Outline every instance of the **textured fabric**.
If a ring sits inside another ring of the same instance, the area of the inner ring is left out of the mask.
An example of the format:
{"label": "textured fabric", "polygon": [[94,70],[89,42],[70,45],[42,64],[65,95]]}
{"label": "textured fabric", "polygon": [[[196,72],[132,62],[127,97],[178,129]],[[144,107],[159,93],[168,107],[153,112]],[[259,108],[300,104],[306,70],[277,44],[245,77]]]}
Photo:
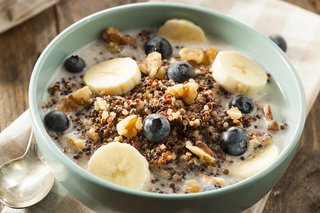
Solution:
{"label": "textured fabric", "polygon": [[[287,54],[296,68],[303,83],[307,99],[308,109],[311,108],[318,94],[320,85],[320,75],[318,74],[320,67],[320,51],[317,50],[320,45],[320,17],[317,15],[297,7],[281,1],[275,0],[199,0],[186,0],[182,1],[175,1],[181,3],[187,3],[200,5],[207,8],[211,8],[227,14],[240,20],[253,27],[257,30],[267,35],[278,33],[284,36],[287,42],[288,46]],[[30,120],[28,112],[25,112],[11,125],[0,134],[0,164],[9,159],[22,153],[30,131]],[[42,201],[36,205],[27,209],[15,210],[5,207],[2,212],[22,213],[29,212],[70,212],[70,208],[74,212],[91,212],[91,211],[69,195],[65,189],[60,185],[56,183],[49,195]],[[262,212],[267,199],[267,195],[266,197],[245,212]]]}

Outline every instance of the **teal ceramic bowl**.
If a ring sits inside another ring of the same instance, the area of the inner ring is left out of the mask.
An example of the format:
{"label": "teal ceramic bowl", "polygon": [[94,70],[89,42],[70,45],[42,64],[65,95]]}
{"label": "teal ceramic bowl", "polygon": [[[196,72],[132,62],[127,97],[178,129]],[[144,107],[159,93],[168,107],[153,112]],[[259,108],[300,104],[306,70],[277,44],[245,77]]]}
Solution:
{"label": "teal ceramic bowl", "polygon": [[[62,32],[48,45],[39,58],[34,68],[31,79],[29,91],[29,100],[33,129],[41,151],[46,162],[50,167],[56,178],[69,192],[87,206],[98,212],[107,212],[111,210],[117,212],[193,212],[238,212],[251,206],[264,196],[276,183],[287,168],[296,152],[305,121],[306,113],[305,97],[301,83],[293,67],[284,53],[266,37],[252,29],[244,24],[222,14],[208,9],[192,6],[170,3],[145,3],[122,6],[102,11],[89,16],[75,23]],[[286,141],[281,142],[280,154],[276,161],[259,173],[238,183],[215,191],[195,194],[181,194],[167,195],[136,191],[114,185],[97,178],[78,166],[65,156],[46,132],[41,114],[41,103],[49,81],[54,72],[64,59],[68,55],[99,37],[104,28],[111,25],[123,30],[138,28],[159,26],[166,20],[172,18],[182,18],[190,20],[202,27],[207,34],[228,43],[252,57],[264,66],[272,75],[282,90],[287,102],[286,110],[289,121],[288,136]]]}

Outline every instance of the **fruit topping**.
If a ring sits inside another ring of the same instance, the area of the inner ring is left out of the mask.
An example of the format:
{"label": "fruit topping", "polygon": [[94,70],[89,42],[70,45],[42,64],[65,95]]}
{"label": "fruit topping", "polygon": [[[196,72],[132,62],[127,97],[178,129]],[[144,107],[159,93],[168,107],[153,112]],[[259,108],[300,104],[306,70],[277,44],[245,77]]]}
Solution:
{"label": "fruit topping", "polygon": [[104,95],[122,95],[128,92],[132,89],[139,83],[141,78],[141,74],[138,66],[135,60],[126,56],[125,58],[117,58],[102,62],[89,67],[84,76],[85,83],[89,86],[91,90],[99,94]]}
{"label": "fruit topping", "polygon": [[149,114],[151,115],[147,116],[143,122],[143,131],[145,136],[149,141],[154,142],[159,142],[163,140],[167,137],[170,132],[170,124],[166,117],[162,116],[164,115],[156,114]]}
{"label": "fruit topping", "polygon": [[220,51],[217,55],[211,67],[212,75],[215,81],[221,85],[224,89],[231,93],[238,93],[244,95],[254,95],[260,93],[264,88],[267,82],[267,75],[264,69],[257,63],[253,60],[237,52],[233,51]]}
{"label": "fruit topping", "polygon": [[78,73],[82,71],[86,66],[86,64],[84,60],[80,57],[77,55],[73,55],[71,56],[65,60],[64,65],[65,69],[69,72],[74,73]]}
{"label": "fruit topping", "polygon": [[168,69],[167,72],[168,77],[174,81],[180,83],[182,83],[190,79],[191,78],[195,77],[195,74],[194,69],[188,62],[182,61],[178,61],[171,64]]}
{"label": "fruit topping", "polygon": [[242,113],[246,114],[252,112],[254,106],[252,102],[248,97],[241,95],[237,95],[230,100],[228,104],[228,108],[235,107],[237,107]]}
{"label": "fruit topping", "polygon": [[231,155],[233,156],[237,156],[243,154],[247,149],[249,139],[246,133],[242,128],[236,127],[232,127],[227,130],[228,131],[223,132],[221,137],[220,144],[222,148],[226,153]]}
{"label": "fruit topping", "polygon": [[145,43],[144,47],[146,55],[147,55],[152,52],[156,51],[156,52],[160,53],[163,59],[169,59],[172,55],[172,49],[171,45],[167,39],[157,36],[155,36],[151,38]]}
{"label": "fruit topping", "polygon": [[103,179],[111,182],[115,184],[123,186],[134,189],[143,189],[149,181],[150,177],[149,165],[146,159],[131,145],[118,142],[111,142],[98,148],[91,157],[88,163],[88,171],[97,176]]}
{"label": "fruit topping", "polygon": [[282,36],[277,34],[272,34],[274,35],[270,35],[269,37],[274,43],[278,45],[283,52],[286,52],[287,48],[287,44],[285,40]]}
{"label": "fruit topping", "polygon": [[198,26],[192,22],[188,20],[182,19],[170,19],[165,22],[158,30],[157,34],[168,39],[182,41],[188,42],[201,43],[206,42],[206,37],[203,30]]}
{"label": "fruit topping", "polygon": [[69,120],[65,113],[59,111],[53,110],[45,115],[44,120],[45,126],[49,129],[56,132],[63,132],[68,129],[69,125]]}

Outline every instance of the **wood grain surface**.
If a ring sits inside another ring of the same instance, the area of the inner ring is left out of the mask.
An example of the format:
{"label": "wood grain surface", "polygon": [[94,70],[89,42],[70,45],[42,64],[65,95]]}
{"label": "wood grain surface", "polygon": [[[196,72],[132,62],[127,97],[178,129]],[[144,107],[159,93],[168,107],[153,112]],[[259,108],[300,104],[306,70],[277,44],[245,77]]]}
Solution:
{"label": "wood grain surface", "polygon": [[[62,0],[59,4],[46,10],[33,18],[0,35],[0,132],[24,111],[28,108],[28,84],[32,69],[40,53],[53,38],[61,31],[74,22],[94,12],[117,5],[138,2],[133,0],[101,0],[97,1],[79,0]],[[312,110],[311,111],[307,120],[300,148],[289,168],[280,181],[274,188],[264,209],[264,213],[275,212],[320,212],[320,131],[318,131],[320,124],[320,97],[318,97]],[[320,0],[286,0],[315,13],[320,13]]]}

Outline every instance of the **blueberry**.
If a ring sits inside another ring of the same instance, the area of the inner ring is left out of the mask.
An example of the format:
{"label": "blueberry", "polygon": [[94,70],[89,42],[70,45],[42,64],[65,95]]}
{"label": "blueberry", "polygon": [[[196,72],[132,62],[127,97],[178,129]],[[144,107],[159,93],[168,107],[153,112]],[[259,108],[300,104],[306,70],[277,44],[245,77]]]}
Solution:
{"label": "blueberry", "polygon": [[237,107],[241,112],[246,114],[251,112],[252,111],[254,106],[252,102],[248,97],[240,95],[237,95],[230,100],[228,104],[228,108],[235,107]]}
{"label": "blueberry", "polygon": [[209,191],[211,191],[221,188],[220,186],[216,185],[210,185],[206,187],[203,189],[204,192]]}
{"label": "blueberry", "polygon": [[53,110],[45,115],[44,120],[45,126],[49,129],[56,132],[62,132],[69,128],[69,120],[65,113],[59,111]]}
{"label": "blueberry", "polygon": [[86,65],[85,61],[80,57],[76,55],[73,55],[71,56],[65,60],[64,65],[64,66],[66,70],[72,73],[78,73],[82,71],[85,67]]}
{"label": "blueberry", "polygon": [[195,76],[195,73],[193,67],[187,62],[183,61],[179,61],[171,64],[168,69],[167,72],[169,78],[176,82],[182,83]]}
{"label": "blueberry", "polygon": [[146,117],[143,123],[143,132],[145,136],[149,141],[154,142],[158,142],[163,140],[170,132],[170,125],[167,119],[163,115],[157,114],[150,114],[150,115]]}
{"label": "blueberry", "polygon": [[228,154],[233,156],[237,156],[242,154],[247,150],[248,142],[248,137],[246,133],[242,128],[236,127],[232,127],[227,130],[227,131],[222,133],[222,136],[220,142],[221,148]]}
{"label": "blueberry", "polygon": [[272,34],[274,35],[270,35],[269,38],[282,49],[283,52],[286,52],[287,48],[287,45],[285,39],[281,36],[277,34]]}
{"label": "blueberry", "polygon": [[147,55],[150,53],[155,51],[160,53],[163,59],[167,59],[171,57],[172,55],[172,48],[170,44],[167,40],[163,38],[158,36],[155,36],[151,38],[144,44],[144,47],[146,55]]}

